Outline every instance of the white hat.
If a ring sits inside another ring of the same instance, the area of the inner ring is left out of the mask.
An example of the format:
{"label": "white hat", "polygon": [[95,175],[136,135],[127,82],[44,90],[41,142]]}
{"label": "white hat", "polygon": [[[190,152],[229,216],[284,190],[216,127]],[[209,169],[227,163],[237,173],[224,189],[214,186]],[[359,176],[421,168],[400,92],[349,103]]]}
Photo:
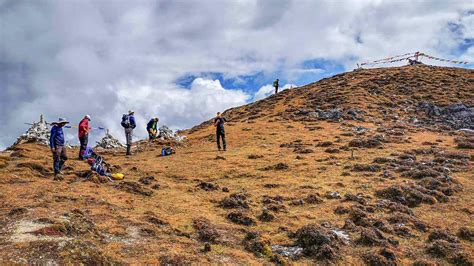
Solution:
{"label": "white hat", "polygon": [[69,122],[64,118],[62,118],[60,117],[57,122],[53,122],[50,124],[68,124]]}
{"label": "white hat", "polygon": [[86,115],[85,118],[89,120],[91,120],[91,119],[90,115]]}
{"label": "white hat", "polygon": [[133,110],[129,110],[128,113],[129,115],[134,114],[134,111]]}

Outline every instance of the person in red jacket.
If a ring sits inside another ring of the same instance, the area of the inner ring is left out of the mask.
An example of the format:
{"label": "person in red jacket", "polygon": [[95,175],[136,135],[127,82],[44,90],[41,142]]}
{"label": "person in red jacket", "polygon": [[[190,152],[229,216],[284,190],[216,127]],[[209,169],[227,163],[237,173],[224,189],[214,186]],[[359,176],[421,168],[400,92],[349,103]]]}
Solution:
{"label": "person in red jacket", "polygon": [[80,143],[79,160],[83,160],[83,155],[85,150],[86,150],[88,142],[88,135],[91,128],[89,127],[90,115],[86,115],[80,122],[78,128],[78,135]]}

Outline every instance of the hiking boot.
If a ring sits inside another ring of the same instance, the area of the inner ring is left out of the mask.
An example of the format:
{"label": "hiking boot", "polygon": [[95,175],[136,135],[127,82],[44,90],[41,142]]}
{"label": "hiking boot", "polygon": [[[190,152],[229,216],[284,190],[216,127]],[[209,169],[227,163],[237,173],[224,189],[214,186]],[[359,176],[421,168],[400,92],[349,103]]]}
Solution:
{"label": "hiking boot", "polygon": [[64,179],[62,175],[60,174],[55,174],[54,177],[54,179],[52,180],[57,181],[62,181]]}

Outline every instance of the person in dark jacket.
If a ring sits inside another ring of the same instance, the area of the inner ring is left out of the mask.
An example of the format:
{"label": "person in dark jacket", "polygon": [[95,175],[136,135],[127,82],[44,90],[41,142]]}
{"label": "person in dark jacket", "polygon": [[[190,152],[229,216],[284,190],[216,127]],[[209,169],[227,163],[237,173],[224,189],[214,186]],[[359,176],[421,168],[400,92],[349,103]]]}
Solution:
{"label": "person in dark jacket", "polygon": [[134,112],[133,110],[129,110],[128,115],[124,116],[122,119],[122,126],[124,127],[126,139],[127,150],[126,155],[131,155],[131,147],[132,143],[133,129],[137,128],[136,127],[136,124],[134,116]]}
{"label": "person in dark jacket", "polygon": [[214,120],[214,125],[216,128],[216,138],[218,150],[220,151],[221,149],[220,139],[222,139],[223,146],[223,150],[226,151],[225,131],[224,126],[226,119],[222,117],[221,113],[219,112],[218,112],[216,117]]}
{"label": "person in dark jacket", "polygon": [[61,170],[65,162],[68,158],[67,157],[65,146],[65,140],[63,130],[64,126],[70,122],[63,118],[59,118],[58,122],[51,123],[53,126],[51,130],[50,137],[50,146],[53,156],[54,180],[62,180],[62,177],[60,176]]}
{"label": "person in dark jacket", "polygon": [[78,137],[80,142],[79,159],[79,160],[83,160],[83,154],[88,144],[88,135],[91,128],[89,127],[90,115],[86,115],[80,122],[78,128]]}
{"label": "person in dark jacket", "polygon": [[149,135],[149,140],[151,141],[155,139],[156,139],[158,130],[157,129],[157,125],[159,120],[156,116],[156,118],[152,118],[148,123],[146,128]]}
{"label": "person in dark jacket", "polygon": [[279,93],[278,92],[279,86],[279,79],[276,79],[273,84],[273,86],[275,89],[275,94]]}

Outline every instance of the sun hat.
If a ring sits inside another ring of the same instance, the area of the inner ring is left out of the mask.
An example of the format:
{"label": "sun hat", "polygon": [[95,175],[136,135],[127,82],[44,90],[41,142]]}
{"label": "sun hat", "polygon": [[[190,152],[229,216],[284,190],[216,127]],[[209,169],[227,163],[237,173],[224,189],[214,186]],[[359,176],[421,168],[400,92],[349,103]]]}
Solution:
{"label": "sun hat", "polygon": [[64,118],[60,117],[58,120],[58,121],[50,123],[53,124],[68,124],[69,122]]}

